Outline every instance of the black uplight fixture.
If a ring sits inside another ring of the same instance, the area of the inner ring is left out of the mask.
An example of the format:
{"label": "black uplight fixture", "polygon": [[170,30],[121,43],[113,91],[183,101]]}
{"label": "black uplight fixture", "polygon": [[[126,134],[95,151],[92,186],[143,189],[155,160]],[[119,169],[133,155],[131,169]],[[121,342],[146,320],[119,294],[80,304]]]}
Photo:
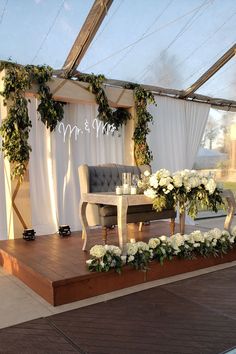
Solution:
{"label": "black uplight fixture", "polygon": [[36,236],[35,237],[36,231],[35,233],[34,229],[24,229],[23,235],[23,239],[29,241],[35,240]]}
{"label": "black uplight fixture", "polygon": [[58,231],[60,236],[64,237],[65,236],[70,236],[71,234],[70,226],[68,225],[60,225],[59,227],[59,231]]}

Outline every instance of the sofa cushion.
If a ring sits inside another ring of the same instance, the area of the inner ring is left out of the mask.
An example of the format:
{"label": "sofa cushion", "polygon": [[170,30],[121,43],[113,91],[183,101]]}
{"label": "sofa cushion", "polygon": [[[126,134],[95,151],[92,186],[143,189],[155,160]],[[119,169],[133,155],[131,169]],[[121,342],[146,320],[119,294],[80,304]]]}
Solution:
{"label": "sofa cushion", "polygon": [[[163,210],[162,212],[158,212],[158,213],[153,209],[152,204],[144,205],[129,206],[128,209],[128,215],[131,214],[135,214],[148,213],[152,212],[157,213],[156,214],[157,220],[159,216],[161,217],[170,218],[175,217],[176,214],[174,210]],[[117,208],[114,206],[105,205],[101,205],[99,209],[100,216],[104,217],[113,216],[117,216]]]}

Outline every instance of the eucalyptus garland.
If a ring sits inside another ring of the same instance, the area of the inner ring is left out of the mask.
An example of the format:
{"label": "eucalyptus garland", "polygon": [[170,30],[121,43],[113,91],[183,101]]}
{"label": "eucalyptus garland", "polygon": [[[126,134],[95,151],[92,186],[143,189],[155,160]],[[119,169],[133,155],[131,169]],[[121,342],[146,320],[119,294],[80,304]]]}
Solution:
{"label": "eucalyptus garland", "polygon": [[125,86],[126,88],[133,89],[134,93],[135,109],[136,107],[137,120],[133,136],[134,144],[134,153],[135,161],[138,166],[143,165],[150,165],[153,158],[152,152],[151,152],[147,142],[147,136],[150,131],[149,124],[151,122],[153,122],[153,118],[151,114],[147,110],[147,104],[155,104],[155,101],[153,93],[143,88],[137,84],[130,84]]}
{"label": "eucalyptus garland", "polygon": [[78,80],[89,83],[89,91],[95,95],[96,102],[98,105],[98,119],[104,123],[104,134],[108,128],[108,124],[114,126],[117,132],[122,125],[127,123],[127,120],[131,118],[130,114],[127,110],[123,108],[119,108],[115,110],[113,110],[110,108],[106,94],[103,88],[103,84],[105,80],[105,75],[84,74],[80,74]]}
{"label": "eucalyptus garland", "polygon": [[28,142],[30,129],[32,125],[28,115],[27,100],[25,96],[26,91],[31,88],[33,82],[38,83],[39,88],[38,93],[41,101],[38,108],[42,121],[51,131],[55,129],[57,122],[62,120],[63,116],[63,103],[54,101],[49,88],[46,83],[52,78],[52,69],[48,66],[35,66],[29,65],[24,67],[10,62],[0,62],[0,71],[6,68],[6,73],[4,79],[4,90],[0,93],[4,98],[4,104],[9,106],[8,113],[0,128],[0,133],[3,139],[2,144],[2,151],[12,164],[12,177],[16,177],[22,180],[24,175],[29,158],[31,148]]}

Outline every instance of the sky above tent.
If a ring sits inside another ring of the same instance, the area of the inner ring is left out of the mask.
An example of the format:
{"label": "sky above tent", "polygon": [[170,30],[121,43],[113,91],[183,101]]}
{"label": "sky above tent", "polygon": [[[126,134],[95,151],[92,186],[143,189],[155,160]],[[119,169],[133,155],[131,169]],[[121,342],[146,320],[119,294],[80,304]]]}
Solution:
{"label": "sky above tent", "polygon": [[[168,88],[185,89],[189,86],[236,42],[236,0],[114,0],[90,47],[79,66],[78,70],[89,73],[101,73],[110,78],[149,84]],[[61,68],[77,35],[93,4],[93,0],[0,0],[0,59],[11,60],[24,64],[47,64],[56,69]],[[219,72],[196,92],[211,96],[236,100],[236,61],[234,56]]]}

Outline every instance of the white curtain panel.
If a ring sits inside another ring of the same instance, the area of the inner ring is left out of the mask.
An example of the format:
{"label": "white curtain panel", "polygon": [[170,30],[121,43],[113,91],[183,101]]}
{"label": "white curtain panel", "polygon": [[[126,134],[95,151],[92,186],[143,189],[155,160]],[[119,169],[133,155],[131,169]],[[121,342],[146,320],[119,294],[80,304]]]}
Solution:
{"label": "white curtain panel", "polygon": [[102,130],[103,126],[101,122],[96,119],[97,113],[97,109],[95,105],[83,104],[67,104],[64,108],[65,112],[63,122],[59,123],[54,133],[49,132],[38,118],[37,113],[37,100],[33,99],[29,105],[30,119],[31,117],[33,127],[30,135],[32,150],[29,167],[30,175],[30,185],[32,216],[32,224],[38,235],[54,233],[58,230],[58,225],[65,224],[69,224],[72,230],[79,230],[81,227],[78,215],[80,195],[78,172],[79,165],[85,163],[89,165],[95,165],[105,163],[123,163],[123,158],[124,154],[123,147],[123,132],[119,137],[117,133],[112,137],[111,132],[107,134],[103,134]]}
{"label": "white curtain panel", "polygon": [[[4,240],[8,238],[7,216],[7,212],[6,207],[7,209],[6,202],[6,192],[5,187],[6,189],[4,174],[4,164],[2,152],[0,150],[0,240]],[[2,145],[1,136],[0,139],[0,148]],[[1,114],[0,116],[0,125],[1,123]]]}
{"label": "white curtain panel", "polygon": [[165,168],[173,172],[179,170],[192,168],[195,160],[196,155],[198,150],[208,117],[210,105],[169,98],[167,97],[156,96],[156,100],[157,106],[150,106],[149,110],[152,114],[154,118],[154,122],[151,128],[148,140],[154,157],[152,165],[152,170],[155,171],[161,168]]}
{"label": "white curtain panel", "polygon": [[[155,119],[152,127],[148,142],[153,153],[153,157],[152,168],[153,172],[161,168],[166,168],[172,172],[184,169],[192,169],[208,118],[210,107],[210,105],[193,102],[189,102],[182,100],[165,97],[156,96],[156,100],[157,106],[151,106],[149,109]],[[193,220],[188,216],[186,216],[186,224],[194,224]]]}

